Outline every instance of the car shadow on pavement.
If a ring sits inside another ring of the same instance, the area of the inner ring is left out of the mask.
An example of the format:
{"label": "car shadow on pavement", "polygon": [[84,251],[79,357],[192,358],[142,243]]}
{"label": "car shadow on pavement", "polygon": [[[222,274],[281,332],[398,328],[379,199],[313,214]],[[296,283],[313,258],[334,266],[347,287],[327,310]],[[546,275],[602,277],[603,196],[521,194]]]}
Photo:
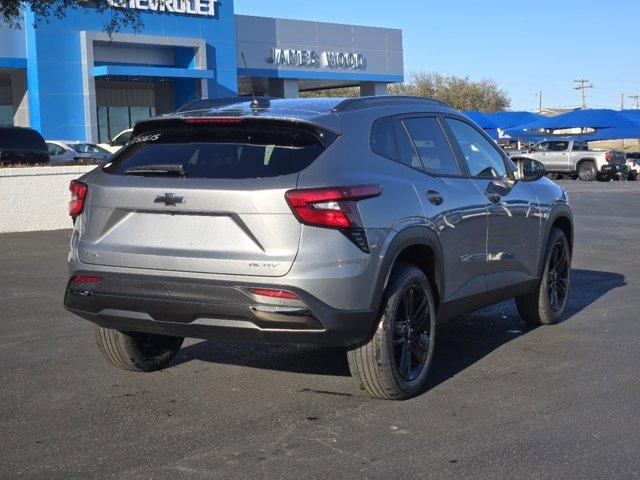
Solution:
{"label": "car shadow on pavement", "polygon": [[[513,299],[440,324],[438,328],[436,347],[429,388],[433,388],[475,363],[499,347],[532,330],[519,318]],[[289,345],[275,345],[259,343],[243,343],[220,341],[202,341],[188,345],[181,350],[172,365],[184,364],[193,360],[261,369],[299,373],[336,376],[350,376],[345,350],[341,348]],[[572,274],[572,293],[565,321],[569,320],[578,313],[612,290],[625,285],[625,276],[615,273],[589,270],[573,269]]]}
{"label": "car shadow on pavement", "polygon": [[[430,380],[428,388],[432,388],[461,372],[501,346],[537,328],[528,326],[520,318],[513,300],[504,302],[443,323],[439,327]],[[612,290],[625,285],[625,276],[617,273],[578,269],[573,269],[571,292],[569,303],[563,322],[569,321],[577,314]]]}

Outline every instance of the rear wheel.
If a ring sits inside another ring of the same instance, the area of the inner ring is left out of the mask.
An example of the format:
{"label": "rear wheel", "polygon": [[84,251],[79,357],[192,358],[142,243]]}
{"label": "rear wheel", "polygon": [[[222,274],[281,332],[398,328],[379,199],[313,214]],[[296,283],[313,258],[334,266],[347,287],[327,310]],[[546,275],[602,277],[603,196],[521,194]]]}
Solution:
{"label": "rear wheel", "polygon": [[348,359],[351,372],[363,389],[375,398],[399,400],[411,398],[419,393],[425,388],[433,354],[436,328],[434,298],[428,279],[420,269],[412,265],[400,264],[395,267],[385,294],[383,308],[375,333],[369,342],[348,352]]}
{"label": "rear wheel", "polygon": [[563,317],[567,304],[570,288],[571,266],[571,254],[566,236],[559,228],[552,228],[548,241],[543,274],[536,289],[532,293],[516,298],[517,309],[522,319],[530,325],[550,325],[559,322]]}
{"label": "rear wheel", "polygon": [[133,332],[123,332],[105,328],[95,325],[94,330],[95,338],[104,355],[116,366],[125,370],[144,372],[152,372],[166,367],[175,356],[181,347],[184,340],[184,337],[173,337],[149,333]]}
{"label": "rear wheel", "polygon": [[585,161],[580,164],[578,168],[578,178],[582,181],[592,181],[596,179],[597,175],[597,169],[595,163],[591,161]]}

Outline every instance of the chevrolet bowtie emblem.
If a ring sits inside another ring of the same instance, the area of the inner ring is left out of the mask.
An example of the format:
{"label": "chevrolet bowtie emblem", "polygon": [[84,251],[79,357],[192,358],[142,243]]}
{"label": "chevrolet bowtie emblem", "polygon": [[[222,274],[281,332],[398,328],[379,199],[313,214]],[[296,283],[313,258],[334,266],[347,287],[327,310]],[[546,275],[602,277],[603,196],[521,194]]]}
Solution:
{"label": "chevrolet bowtie emblem", "polygon": [[175,207],[179,204],[183,204],[185,199],[186,198],[182,196],[178,196],[173,193],[165,193],[164,195],[160,195],[156,197],[154,203],[158,204],[159,203],[163,203],[167,206],[171,206]]}

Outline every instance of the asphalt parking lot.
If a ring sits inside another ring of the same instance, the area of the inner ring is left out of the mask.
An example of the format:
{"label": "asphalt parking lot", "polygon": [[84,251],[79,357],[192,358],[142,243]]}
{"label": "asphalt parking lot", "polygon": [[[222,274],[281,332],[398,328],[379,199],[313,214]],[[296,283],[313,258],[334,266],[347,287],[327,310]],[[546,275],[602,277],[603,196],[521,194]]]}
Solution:
{"label": "asphalt parking lot", "polygon": [[592,478],[623,479],[640,478],[640,249],[640,182],[589,183],[560,181],[567,187],[575,214],[576,230],[572,297],[568,318],[559,325],[526,330],[510,301],[441,325],[429,392],[402,403],[373,400],[359,391],[349,374],[344,352],[337,349],[188,341],[171,368],[152,374],[125,373],[108,365],[94,343],[90,324],[66,312],[61,305],[65,281],[68,231],[0,235],[0,478],[113,478],[117,479],[282,478]]}

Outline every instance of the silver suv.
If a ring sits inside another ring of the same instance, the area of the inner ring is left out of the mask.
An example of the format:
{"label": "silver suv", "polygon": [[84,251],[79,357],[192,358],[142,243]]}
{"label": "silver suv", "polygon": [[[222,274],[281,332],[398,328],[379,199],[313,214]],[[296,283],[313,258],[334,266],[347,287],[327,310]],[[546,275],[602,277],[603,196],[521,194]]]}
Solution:
{"label": "silver suv", "polygon": [[346,346],[351,372],[369,394],[379,398],[404,399],[423,391],[435,347],[437,322],[514,297],[523,320],[532,324],[553,324],[561,319],[568,300],[573,231],[572,216],[564,189],[544,177],[544,170],[537,161],[523,159],[517,166],[477,126],[442,102],[412,97],[371,97],[350,99],[244,100],[137,123],[130,143],[103,166],[71,183],[70,213],[74,220],[65,308],[95,324],[97,343],[115,365],[128,370],[151,371],[167,367],[186,337]]}

